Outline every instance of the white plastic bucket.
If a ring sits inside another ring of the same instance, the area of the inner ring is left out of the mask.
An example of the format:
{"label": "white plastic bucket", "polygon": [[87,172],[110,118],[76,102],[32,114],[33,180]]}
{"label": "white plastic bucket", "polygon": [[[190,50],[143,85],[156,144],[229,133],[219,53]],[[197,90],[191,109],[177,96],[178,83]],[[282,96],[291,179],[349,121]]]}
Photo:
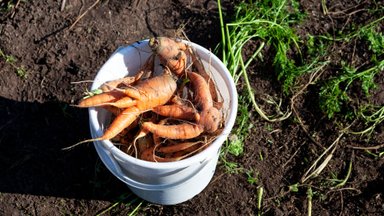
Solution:
{"label": "white plastic bucket", "polygon": [[[204,65],[212,72],[213,77],[224,100],[224,106],[225,126],[221,135],[203,151],[191,157],[175,162],[164,162],[158,163],[141,160],[128,155],[115,146],[109,140],[103,141],[95,141],[94,145],[98,154],[105,165],[116,177],[128,185],[129,188],[138,196],[150,202],[165,205],[171,205],[180,203],[188,200],[201,192],[208,184],[212,178],[217,164],[220,149],[230,132],[234,124],[237,111],[237,94],[234,82],[228,70],[216,56],[206,49],[196,44],[190,42],[184,41],[194,48],[202,60]],[[151,51],[148,45],[148,40],[144,40],[129,46],[120,48],[116,51],[102,67],[96,76],[92,86],[92,90],[97,88],[106,81],[112,80],[136,73],[151,53]],[[110,115],[102,109],[96,108],[90,108],[89,111],[91,135],[94,138],[100,137],[110,120]]]}

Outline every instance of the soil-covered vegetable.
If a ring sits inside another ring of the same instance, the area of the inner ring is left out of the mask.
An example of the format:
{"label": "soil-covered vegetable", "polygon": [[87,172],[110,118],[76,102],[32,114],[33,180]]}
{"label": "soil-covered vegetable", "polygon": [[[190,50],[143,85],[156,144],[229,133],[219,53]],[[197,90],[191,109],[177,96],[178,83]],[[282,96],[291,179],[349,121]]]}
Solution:
{"label": "soil-covered vegetable", "polygon": [[[100,137],[79,142],[75,146],[85,142],[101,140],[113,140],[125,152],[140,159],[158,162],[179,160],[190,156],[202,150],[211,143],[224,124],[220,107],[213,106],[220,101],[214,101],[211,94],[212,89],[217,96],[217,89],[213,82],[208,82],[213,79],[202,64],[197,65],[203,76],[199,72],[194,63],[200,62],[200,59],[190,46],[180,40],[166,37],[150,38],[148,45],[155,52],[147,59],[142,67],[135,75],[121,78],[103,83],[100,88],[93,91],[101,93],[85,97],[79,103],[78,107],[101,107],[111,111],[114,116],[112,122]],[[156,56],[160,59],[163,68],[161,75],[154,75],[156,68],[154,64]],[[152,74],[148,77],[142,77],[142,73]],[[205,79],[203,75],[207,75]]]}

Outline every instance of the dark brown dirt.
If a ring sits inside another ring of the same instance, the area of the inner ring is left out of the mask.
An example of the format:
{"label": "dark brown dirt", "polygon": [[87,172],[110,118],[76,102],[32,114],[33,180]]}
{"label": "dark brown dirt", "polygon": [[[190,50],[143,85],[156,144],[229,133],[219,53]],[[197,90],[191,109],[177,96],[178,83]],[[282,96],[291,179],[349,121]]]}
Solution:
{"label": "dark brown dirt", "polygon": [[[373,133],[373,137],[368,143],[352,136],[344,136],[328,165],[318,178],[301,185],[296,192],[289,191],[289,186],[297,184],[312,163],[338,136],[337,128],[314,106],[312,87],[297,99],[297,106],[304,124],[311,131],[311,135],[318,145],[312,141],[293,117],[280,123],[269,123],[261,120],[256,112],[250,113],[252,128],[245,142],[244,154],[238,157],[228,156],[227,160],[238,163],[237,172],[229,173],[221,161],[212,181],[203,192],[187,202],[173,206],[154,205],[141,200],[131,193],[125,185],[114,177],[102,164],[92,145],[82,145],[68,152],[60,149],[90,137],[87,110],[71,107],[82,95],[89,84],[71,84],[77,81],[92,80],[99,68],[118,47],[155,36],[178,36],[182,29],[190,40],[213,50],[221,39],[216,0],[197,1],[171,0],[139,1],[101,1],[71,28],[76,18],[90,7],[95,1],[67,1],[65,9],[60,11],[61,1],[0,1],[0,50],[16,59],[15,67],[24,67],[27,74],[26,78],[17,77],[16,68],[0,57],[0,215],[94,215],[105,210],[107,215],[127,215],[141,203],[138,213],[144,215],[254,215],[258,214],[257,191],[260,186],[264,188],[262,210],[267,215],[305,215],[308,208],[307,195],[308,184],[313,186],[314,195],[312,205],[313,215],[384,215],[383,178],[384,174],[383,157],[374,157],[361,150],[353,149],[349,146],[376,146],[384,143],[384,129],[382,125]],[[301,1],[302,9],[309,15],[297,29],[298,34],[332,34],[353,24],[363,24],[373,19],[364,8],[380,7],[369,1],[328,1],[329,16],[323,15],[320,1]],[[258,92],[278,96],[284,94],[277,87],[275,77],[266,56],[264,65],[255,65],[251,73],[252,85]],[[352,47],[345,43],[333,48],[332,62],[336,63],[343,59],[363,64],[371,54],[362,47]],[[351,160],[353,164],[351,175],[345,187],[325,190],[323,186],[328,184],[334,173],[340,179],[344,178]],[[378,87],[371,100],[377,105],[383,106],[383,73],[377,79]],[[246,171],[252,171],[257,180],[255,184],[248,183]],[[18,3],[15,9],[3,10],[8,2]],[[230,15],[231,7],[225,0],[224,8]],[[379,153],[382,148],[371,152]],[[355,55],[348,55],[354,49]],[[249,44],[250,51],[254,46]]]}

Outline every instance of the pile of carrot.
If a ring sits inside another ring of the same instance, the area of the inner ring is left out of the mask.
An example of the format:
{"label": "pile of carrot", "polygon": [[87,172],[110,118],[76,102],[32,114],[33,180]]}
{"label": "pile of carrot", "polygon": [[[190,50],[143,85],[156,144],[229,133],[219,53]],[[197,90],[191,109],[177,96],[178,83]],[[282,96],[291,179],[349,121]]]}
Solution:
{"label": "pile of carrot", "polygon": [[[166,37],[157,37],[149,40],[148,44],[153,53],[134,76],[128,76],[107,82],[100,86],[101,93],[82,99],[77,106],[82,108],[93,107],[100,107],[112,113],[113,120],[101,137],[80,142],[80,143],[101,140],[110,140],[122,150],[128,154],[143,160],[159,162],[167,162],[180,160],[195,154],[201,151],[214,141],[223,128],[222,102],[219,93],[210,73],[204,66],[194,49],[180,40]],[[155,67],[162,67],[162,74],[154,75]],[[156,57],[160,61],[161,65],[155,65]]]}

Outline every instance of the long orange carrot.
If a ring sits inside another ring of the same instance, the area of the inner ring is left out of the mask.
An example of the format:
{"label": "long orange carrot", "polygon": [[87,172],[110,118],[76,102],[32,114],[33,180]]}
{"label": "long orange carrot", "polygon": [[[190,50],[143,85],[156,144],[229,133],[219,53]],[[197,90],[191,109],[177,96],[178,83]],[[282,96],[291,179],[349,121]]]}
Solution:
{"label": "long orange carrot", "polygon": [[176,89],[176,83],[174,79],[168,74],[164,72],[162,75],[140,82],[135,86],[136,90],[140,93],[141,96],[134,107],[129,107],[122,112],[112,123],[101,138],[102,140],[106,139],[110,139],[116,135],[126,127],[130,125],[139,115],[141,111],[145,111],[154,107],[165,104],[167,102],[171,99]]}
{"label": "long orange carrot", "polygon": [[213,101],[217,103],[219,102],[218,94],[216,90],[216,84],[215,84],[213,79],[212,78],[207,72],[205,69],[203,64],[194,50],[190,47],[187,50],[188,55],[191,57],[193,66],[194,66],[199,74],[205,79],[208,84],[212,98]]}
{"label": "long orange carrot", "polygon": [[161,137],[171,139],[187,139],[194,138],[198,136],[204,131],[203,126],[196,124],[184,123],[177,125],[161,125],[150,122],[143,122],[142,127],[151,132]]}
{"label": "long orange carrot", "polygon": [[112,138],[118,134],[132,123],[134,122],[136,118],[140,115],[140,111],[138,108],[134,107],[129,107],[124,110],[115,118],[111,124],[100,138],[96,139],[99,140],[107,140]]}
{"label": "long orange carrot", "polygon": [[169,117],[186,120],[197,120],[199,115],[196,110],[191,107],[189,107],[185,105],[175,104],[171,104],[173,105],[168,105],[158,106],[153,108],[152,111],[160,115],[164,116]]}
{"label": "long orange carrot", "polygon": [[206,81],[202,76],[197,73],[193,72],[188,72],[187,75],[191,82],[193,86],[195,96],[195,101],[197,102],[198,106],[201,110],[205,110],[213,106],[213,102],[209,87]]}

